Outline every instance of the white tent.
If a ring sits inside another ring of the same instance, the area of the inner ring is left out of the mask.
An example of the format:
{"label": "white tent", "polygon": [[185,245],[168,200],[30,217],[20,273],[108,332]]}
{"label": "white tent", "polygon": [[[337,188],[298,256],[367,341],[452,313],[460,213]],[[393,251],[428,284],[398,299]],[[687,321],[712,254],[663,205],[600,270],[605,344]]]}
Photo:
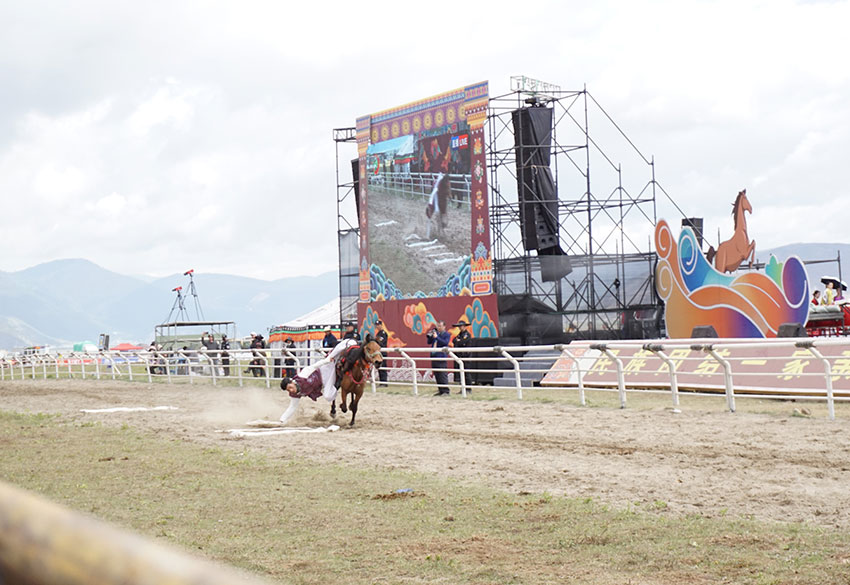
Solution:
{"label": "white tent", "polygon": [[299,327],[324,326],[331,325],[338,328],[339,322],[340,299],[337,297],[323,305],[314,309],[303,315],[289,321],[280,327],[294,328]]}
{"label": "white tent", "polygon": [[337,297],[297,318],[271,328],[269,338],[272,347],[282,346],[287,337],[291,337],[300,347],[311,345],[310,342],[320,341],[324,336],[326,327],[330,327],[338,339],[341,333],[340,320],[340,299]]}

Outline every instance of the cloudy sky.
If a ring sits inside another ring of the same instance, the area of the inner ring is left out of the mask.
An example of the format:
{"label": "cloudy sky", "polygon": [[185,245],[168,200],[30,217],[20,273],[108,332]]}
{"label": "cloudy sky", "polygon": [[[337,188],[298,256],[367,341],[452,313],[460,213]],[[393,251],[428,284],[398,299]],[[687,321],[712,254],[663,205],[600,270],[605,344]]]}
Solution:
{"label": "cloudy sky", "polygon": [[[509,76],[523,74],[574,89],[586,87],[645,154],[655,156],[658,180],[687,214],[706,217],[706,233],[729,232],[729,203],[745,187],[754,208],[748,230],[761,249],[799,241],[850,242],[848,167],[850,160],[850,3],[777,0],[606,2],[311,2],[51,2],[0,0],[0,270],[12,271],[59,258],[86,258],[121,273],[163,275],[190,269],[268,278],[324,273],[337,267],[334,127],[353,126],[356,117],[481,80],[489,80],[491,95],[509,91]],[[659,216],[675,214],[661,205]]]}

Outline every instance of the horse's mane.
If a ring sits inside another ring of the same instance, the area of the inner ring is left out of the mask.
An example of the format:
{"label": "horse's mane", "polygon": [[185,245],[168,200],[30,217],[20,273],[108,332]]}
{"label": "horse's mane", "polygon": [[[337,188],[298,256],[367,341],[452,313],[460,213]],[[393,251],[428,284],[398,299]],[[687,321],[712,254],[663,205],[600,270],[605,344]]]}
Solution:
{"label": "horse's mane", "polygon": [[370,343],[377,343],[372,339],[362,341],[359,345],[352,345],[350,349],[346,350],[350,353],[350,358],[353,364],[353,360],[359,361],[363,359],[366,355],[365,347]]}
{"label": "horse's mane", "polygon": [[741,190],[738,194],[733,204],[733,208],[732,213],[733,219],[734,229],[737,229],[738,225],[738,213],[741,203],[742,198],[745,196],[746,190]]}

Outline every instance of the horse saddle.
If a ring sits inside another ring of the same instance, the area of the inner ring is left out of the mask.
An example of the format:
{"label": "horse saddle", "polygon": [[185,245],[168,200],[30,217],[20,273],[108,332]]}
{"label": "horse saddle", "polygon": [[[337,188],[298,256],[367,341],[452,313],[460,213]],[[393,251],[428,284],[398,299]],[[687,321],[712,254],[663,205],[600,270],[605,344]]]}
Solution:
{"label": "horse saddle", "polygon": [[358,347],[358,345],[352,345],[345,349],[339,356],[336,362],[335,368],[336,374],[336,386],[338,389],[343,375],[346,370],[350,369],[354,361],[351,356],[352,350]]}

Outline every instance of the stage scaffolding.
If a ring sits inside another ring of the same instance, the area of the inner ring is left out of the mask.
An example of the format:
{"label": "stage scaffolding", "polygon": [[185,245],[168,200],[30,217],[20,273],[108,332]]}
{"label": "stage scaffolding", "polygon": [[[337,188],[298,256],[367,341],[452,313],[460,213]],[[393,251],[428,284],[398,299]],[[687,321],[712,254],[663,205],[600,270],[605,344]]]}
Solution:
{"label": "stage scaffolding", "polygon": [[[654,159],[645,157],[586,89],[566,92],[556,88],[543,93],[520,90],[491,98],[486,131],[495,285],[499,300],[503,334],[521,336],[525,342],[574,338],[593,339],[650,338],[662,335],[662,307],[654,286],[655,253],[652,238],[656,221],[656,196],[659,191],[669,198],[656,181]],[[553,108],[550,155],[557,202],[559,244],[571,264],[572,272],[555,282],[543,282],[537,251],[524,249],[520,223],[513,110],[534,107]],[[509,312],[526,313],[526,319],[510,318]],[[522,324],[518,332],[511,331],[510,323]]]}
{"label": "stage scaffolding", "polygon": [[[346,127],[333,129],[333,139],[335,144],[336,170],[337,223],[339,262],[340,323],[357,322],[357,306],[359,286],[359,231],[358,204],[356,196],[355,185],[349,161],[357,159],[356,140],[356,132],[354,127]],[[350,180],[343,179],[340,173],[340,163],[341,149],[344,157],[343,171]]]}

